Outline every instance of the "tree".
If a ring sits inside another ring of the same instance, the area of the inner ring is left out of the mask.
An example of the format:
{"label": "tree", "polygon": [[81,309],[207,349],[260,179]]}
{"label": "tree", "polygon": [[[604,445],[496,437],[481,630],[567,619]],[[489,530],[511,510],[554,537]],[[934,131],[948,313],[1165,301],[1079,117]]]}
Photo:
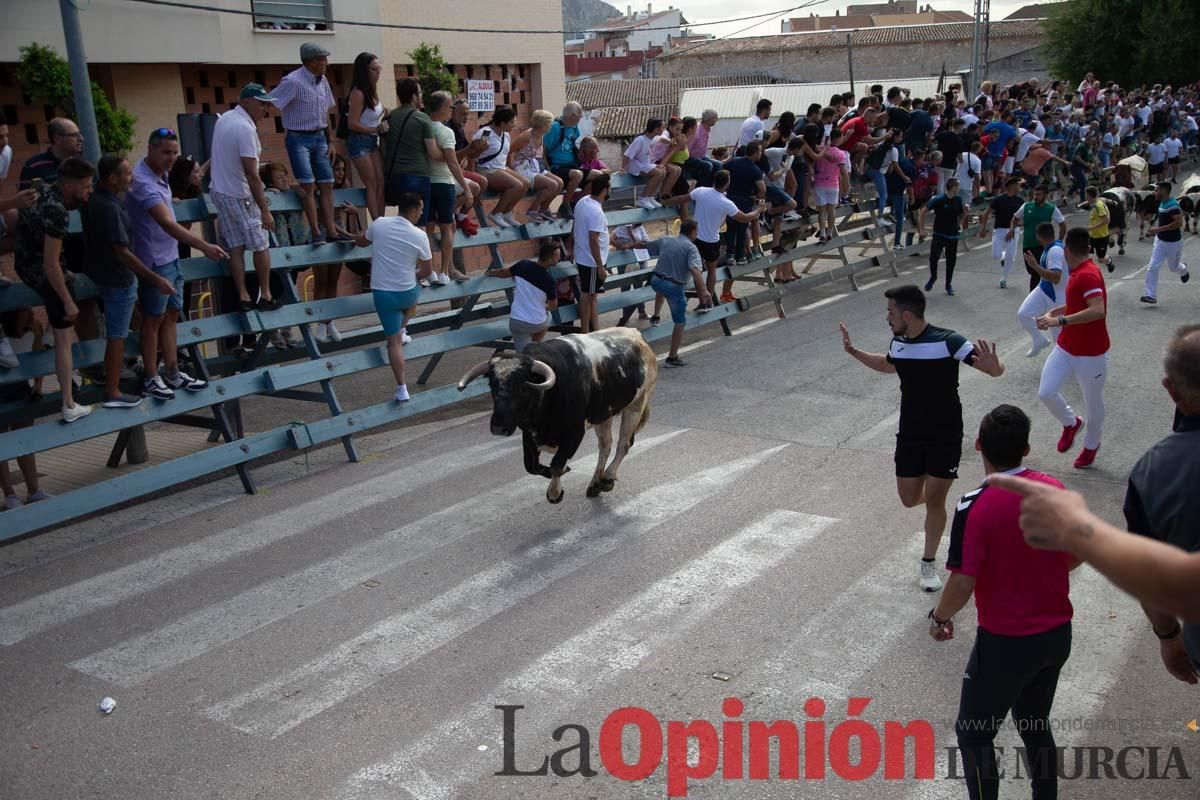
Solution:
{"label": "tree", "polygon": [[417,48],[409,52],[423,95],[427,96],[437,91],[446,91],[454,95],[460,94],[459,80],[447,67],[441,54],[439,45],[422,42]]}
{"label": "tree", "polygon": [[1195,78],[1191,60],[1186,55],[1200,34],[1200,15],[1196,14],[1194,0],[1069,0],[1052,5],[1045,27],[1048,54],[1052,73],[1074,86],[1090,70],[1101,80],[1114,82],[1126,87],[1158,83],[1182,83]]}
{"label": "tree", "polygon": [[[62,110],[65,115],[73,119],[77,119],[69,64],[54,49],[34,43],[20,48],[20,62],[17,73],[23,90],[31,99],[43,102]],[[99,84],[92,81],[91,90],[102,152],[125,154],[132,149],[136,118],[124,109],[113,106]]]}

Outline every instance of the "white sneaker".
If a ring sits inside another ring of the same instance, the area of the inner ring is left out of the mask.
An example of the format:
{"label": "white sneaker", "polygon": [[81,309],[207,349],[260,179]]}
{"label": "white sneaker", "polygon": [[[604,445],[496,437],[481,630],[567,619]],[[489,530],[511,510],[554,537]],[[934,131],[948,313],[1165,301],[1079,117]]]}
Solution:
{"label": "white sneaker", "polygon": [[402,344],[409,344],[412,340],[411,336],[408,333],[406,328],[402,328],[401,333],[401,338]]}
{"label": "white sneaker", "polygon": [[397,387],[394,396],[394,400],[397,402],[404,402],[409,400],[410,396],[406,385],[401,385]]}
{"label": "white sneaker", "polygon": [[660,209],[664,207],[664,204],[655,198],[649,198],[651,205],[652,203],[652,208],[656,209]]}
{"label": "white sneaker", "polygon": [[641,208],[648,210],[653,210],[655,207],[652,200],[646,197],[644,197],[637,200],[636,204]]}
{"label": "white sneaker", "polygon": [[489,220],[492,224],[494,226],[502,228],[511,227],[510,223],[505,218],[503,214],[493,213],[488,216]]}
{"label": "white sneaker", "polygon": [[336,327],[334,322],[330,321],[327,325],[327,331],[329,340],[336,342],[342,341],[342,334]]}
{"label": "white sneaker", "polygon": [[73,422],[91,413],[93,409],[90,405],[76,404],[70,408],[64,407],[62,410],[62,417],[64,422],[68,423]]}
{"label": "white sneaker", "polygon": [[801,215],[795,211],[790,211],[785,213],[782,217],[784,221],[798,221],[801,219]]}
{"label": "white sneaker", "polygon": [[936,563],[922,560],[920,572],[920,586],[923,591],[928,592],[936,592],[942,588],[942,581],[937,573]]}
{"label": "white sneaker", "polygon": [[435,287],[441,287],[446,285],[446,280],[443,275],[435,271],[431,273],[429,280],[431,285]]}
{"label": "white sneaker", "polygon": [[1040,343],[1033,345],[1030,350],[1026,352],[1026,357],[1032,358],[1037,356],[1041,351],[1050,345],[1050,341],[1043,337]]}
{"label": "white sneaker", "polygon": [[0,367],[10,369],[17,367],[19,365],[19,361],[8,337],[2,332],[0,332]]}
{"label": "white sneaker", "polygon": [[315,330],[314,337],[318,342],[323,343],[328,342],[330,338],[327,329],[327,323],[317,323]]}
{"label": "white sneaker", "polygon": [[510,227],[520,227],[523,223],[517,221],[513,215],[512,211],[504,213],[503,217]]}

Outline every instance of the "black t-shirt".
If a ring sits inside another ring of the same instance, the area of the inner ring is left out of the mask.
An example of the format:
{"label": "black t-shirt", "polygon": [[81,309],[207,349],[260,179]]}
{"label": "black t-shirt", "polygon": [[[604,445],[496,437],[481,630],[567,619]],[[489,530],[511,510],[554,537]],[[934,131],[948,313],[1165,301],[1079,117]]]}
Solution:
{"label": "black t-shirt", "polygon": [[727,193],[731,197],[753,198],[758,196],[758,190],[756,183],[764,179],[764,172],[752,161],[744,156],[730,160],[725,166],[725,169],[730,172],[731,180]]}
{"label": "black t-shirt", "polygon": [[456,152],[464,149],[469,146],[470,142],[462,127],[451,119],[443,123],[455,134],[455,148]]}
{"label": "black t-shirt", "polygon": [[937,149],[943,153],[942,168],[953,169],[953,165],[957,164],[958,158],[964,148],[963,137],[951,130],[939,130],[935,138]]}
{"label": "black t-shirt", "polygon": [[974,364],[975,356],[973,344],[957,332],[929,325],[916,338],[894,336],[886,360],[895,366],[901,385],[901,403],[898,438],[910,442],[941,443],[961,443],[963,429],[961,404],[958,393],[959,363]]}
{"label": "black t-shirt", "polygon": [[888,115],[888,128],[898,128],[903,131],[907,131],[911,122],[911,116],[910,112],[898,106],[894,106],[887,109]]}
{"label": "black t-shirt", "polygon": [[[1173,203],[1170,207],[1164,210],[1160,205],[1157,217],[1157,223],[1160,227],[1175,222],[1182,213],[1180,208],[1177,203]],[[1181,229],[1178,228],[1170,231],[1160,231],[1157,235],[1158,239],[1165,242],[1174,242],[1182,240]]]}
{"label": "black t-shirt", "polygon": [[1024,200],[1019,195],[1013,196],[1002,194],[993,198],[990,204],[990,209],[994,217],[996,229],[1005,229],[1010,228],[1012,219],[1017,210],[1024,204]]}
{"label": "black t-shirt", "polygon": [[959,225],[964,209],[962,197],[957,195],[953,197],[942,194],[936,196],[929,201],[928,208],[934,215],[934,234],[947,238],[958,239]]}
{"label": "black t-shirt", "polygon": [[83,232],[86,272],[97,285],[112,288],[125,288],[132,285],[134,277],[131,271],[119,261],[112,245],[130,246],[131,219],[118,197],[99,187],[80,211]]}

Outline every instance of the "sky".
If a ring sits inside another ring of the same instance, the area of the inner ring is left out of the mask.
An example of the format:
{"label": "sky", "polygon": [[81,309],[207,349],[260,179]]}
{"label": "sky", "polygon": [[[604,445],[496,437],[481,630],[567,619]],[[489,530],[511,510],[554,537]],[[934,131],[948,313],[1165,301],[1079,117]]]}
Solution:
{"label": "sky", "polygon": [[[683,10],[685,18],[692,23],[711,21],[751,15],[788,8],[790,3],[798,4],[806,0],[743,0],[733,4],[726,0],[651,0],[653,9],[660,10],[672,5]],[[844,13],[848,3],[843,0],[827,0],[818,5],[774,18],[768,17],[758,23],[752,20],[708,26],[696,27],[696,33],[708,33],[718,36],[749,36],[779,33],[781,20],[790,16],[806,16],[812,13],[832,16],[836,9]],[[919,0],[920,7],[931,3],[936,10],[961,10],[969,14],[974,12],[974,0]],[[993,20],[1002,19],[1010,13],[1035,0],[991,0],[991,15]],[[629,4],[636,9],[645,9],[646,0],[607,0],[623,12]],[[859,2],[881,2],[884,0],[859,0]]]}

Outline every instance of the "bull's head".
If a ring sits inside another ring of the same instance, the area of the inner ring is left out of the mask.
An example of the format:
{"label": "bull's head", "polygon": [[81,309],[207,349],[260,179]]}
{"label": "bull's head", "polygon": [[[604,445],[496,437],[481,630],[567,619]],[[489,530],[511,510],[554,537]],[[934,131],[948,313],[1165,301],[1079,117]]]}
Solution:
{"label": "bull's head", "polygon": [[542,394],[554,387],[557,378],[552,368],[544,362],[522,355],[502,355],[478,364],[462,377],[457,386],[462,392],[471,381],[486,374],[488,379],[494,403],[494,408],[491,420],[491,430],[494,435],[505,436],[512,435],[520,423],[528,419],[528,413],[537,406]]}

